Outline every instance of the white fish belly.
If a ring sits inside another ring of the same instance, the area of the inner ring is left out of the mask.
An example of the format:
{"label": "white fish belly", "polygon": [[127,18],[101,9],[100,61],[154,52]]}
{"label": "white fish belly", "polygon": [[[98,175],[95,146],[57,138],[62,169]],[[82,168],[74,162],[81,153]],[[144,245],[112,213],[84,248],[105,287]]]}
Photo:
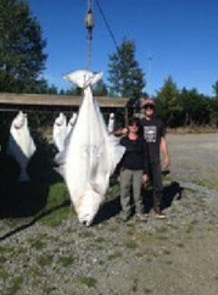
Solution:
{"label": "white fish belly", "polygon": [[93,101],[92,95],[89,97],[85,97],[82,105],[79,114],[74,130],[67,149],[66,162],[66,180],[70,193],[71,198],[75,205],[79,202],[78,199],[84,194],[88,184],[94,185],[95,187],[99,185],[99,179],[98,181],[99,172],[105,174],[107,173],[109,164],[107,150],[105,144],[106,128],[102,121],[101,114],[99,114]]}

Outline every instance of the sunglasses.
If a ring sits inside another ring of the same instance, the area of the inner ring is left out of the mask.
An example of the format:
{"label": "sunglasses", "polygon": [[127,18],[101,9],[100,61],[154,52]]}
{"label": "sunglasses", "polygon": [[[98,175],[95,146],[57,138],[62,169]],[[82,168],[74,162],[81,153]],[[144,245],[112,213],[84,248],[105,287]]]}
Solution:
{"label": "sunglasses", "polygon": [[132,126],[136,127],[139,127],[139,125],[134,123],[133,124],[129,124],[129,126],[134,127]]}
{"label": "sunglasses", "polygon": [[154,109],[154,105],[150,104],[146,104],[144,107],[144,109],[150,109],[148,108],[153,109]]}

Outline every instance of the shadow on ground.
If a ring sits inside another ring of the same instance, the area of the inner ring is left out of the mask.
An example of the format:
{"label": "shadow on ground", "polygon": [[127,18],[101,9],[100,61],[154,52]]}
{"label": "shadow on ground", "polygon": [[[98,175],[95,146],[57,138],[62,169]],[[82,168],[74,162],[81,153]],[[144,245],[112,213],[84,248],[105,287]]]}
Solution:
{"label": "shadow on ground", "polygon": [[46,207],[49,190],[50,185],[61,180],[61,177],[54,171],[52,160],[54,156],[54,152],[49,144],[45,141],[41,140],[40,144],[37,148],[37,150],[29,162],[27,169],[27,171],[30,177],[30,181],[26,182],[18,182],[20,170],[18,163],[10,156],[7,155],[5,151],[1,152],[0,180],[0,218],[15,218],[30,217],[36,214]]}
{"label": "shadow on ground", "polygon": [[[95,225],[103,222],[111,218],[116,216],[120,214],[121,208],[120,201],[120,197],[119,193],[114,196],[112,200],[107,201],[100,209],[93,223],[93,225]],[[164,186],[163,192],[163,196],[161,204],[161,210],[167,209],[167,208],[171,206],[173,201],[176,199],[176,200],[180,200],[182,197],[182,193],[183,189],[178,182],[173,181],[169,184]],[[149,188],[145,190],[143,194],[144,196],[144,203],[145,213],[146,213],[150,212],[153,206],[153,194],[152,189],[150,186]]]}
{"label": "shadow on ground", "polygon": [[[163,191],[163,195],[161,205],[161,210],[168,209],[166,208],[171,207],[172,203],[175,199],[179,201],[182,197],[182,193],[183,189],[178,182],[174,181],[173,181],[169,184],[164,186]],[[146,213],[150,212],[153,206],[153,194],[152,187],[147,188],[144,193],[144,197],[145,213]]]}

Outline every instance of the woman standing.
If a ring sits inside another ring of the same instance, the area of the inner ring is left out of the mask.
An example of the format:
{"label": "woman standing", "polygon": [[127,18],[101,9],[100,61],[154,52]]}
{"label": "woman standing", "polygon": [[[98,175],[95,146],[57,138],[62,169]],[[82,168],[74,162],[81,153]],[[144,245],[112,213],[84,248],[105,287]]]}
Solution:
{"label": "woman standing", "polygon": [[146,216],[144,213],[144,208],[142,192],[142,183],[148,181],[148,151],[147,144],[144,138],[140,134],[140,120],[134,117],[129,120],[128,129],[128,134],[121,138],[120,143],[127,149],[121,161],[121,170],[120,174],[121,204],[122,210],[121,217],[123,221],[127,221],[131,217],[132,213],[131,196],[131,192],[133,193],[133,197],[135,204],[135,210],[137,218],[141,220],[146,220]]}

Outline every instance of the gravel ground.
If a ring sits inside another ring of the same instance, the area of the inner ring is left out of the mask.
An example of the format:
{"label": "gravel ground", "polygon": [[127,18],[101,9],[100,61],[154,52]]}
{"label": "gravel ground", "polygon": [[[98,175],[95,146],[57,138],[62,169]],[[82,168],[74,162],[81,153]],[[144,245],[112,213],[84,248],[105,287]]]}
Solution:
{"label": "gravel ground", "polygon": [[[133,218],[125,224],[118,219],[119,207],[119,190],[109,191],[108,201],[101,209],[94,225],[88,228],[79,225],[75,215],[71,214],[57,226],[53,227],[41,223],[40,219],[26,218],[7,218],[0,221],[0,295],[7,295],[42,295],[46,294],[57,295],[108,295],[144,294],[161,295],[216,295],[218,288],[218,224],[217,220],[218,204],[218,184],[217,179],[218,157],[218,134],[184,135],[168,135],[168,139],[171,158],[171,174],[164,178],[164,199],[163,206],[167,215],[167,220],[158,220],[151,214],[146,222],[141,222]],[[150,205],[151,191],[148,190],[145,196],[145,205],[147,209]]]}

